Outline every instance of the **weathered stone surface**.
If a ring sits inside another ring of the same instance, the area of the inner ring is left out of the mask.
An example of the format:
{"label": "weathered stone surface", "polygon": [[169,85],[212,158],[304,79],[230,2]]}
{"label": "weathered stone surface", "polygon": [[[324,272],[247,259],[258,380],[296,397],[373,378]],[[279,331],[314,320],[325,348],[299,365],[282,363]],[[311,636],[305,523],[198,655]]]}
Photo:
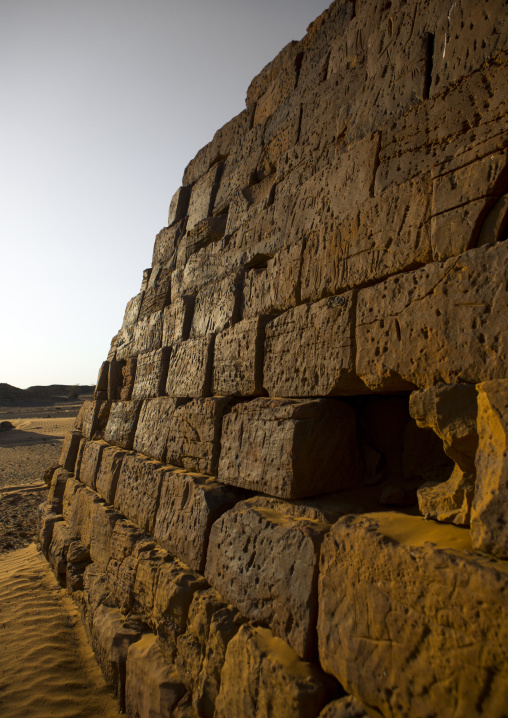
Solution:
{"label": "weathered stone surface", "polygon": [[65,520],[70,525],[70,520],[72,508],[73,497],[76,491],[82,487],[82,483],[73,477],[69,477],[66,482],[65,487],[62,503],[62,513]]}
{"label": "weathered stone surface", "polygon": [[[355,293],[349,292],[343,295],[328,298],[314,304],[302,305],[283,314],[268,324],[266,329],[264,369],[264,385],[271,396],[284,397],[333,395],[353,393],[360,393],[366,389],[355,373],[355,352],[354,323],[356,299]],[[286,351],[291,346],[291,352]]]}
{"label": "weathered stone surface", "polygon": [[180,242],[177,250],[176,267],[184,267],[189,258],[198,251],[212,242],[220,240],[224,235],[228,218],[226,213],[218,216],[205,218],[198,222],[193,228],[188,231]]}
{"label": "weathered stone surface", "polygon": [[318,510],[299,504],[292,504],[265,497],[257,497],[237,504],[214,523],[210,536],[205,573],[207,580],[222,596],[252,620],[269,625],[274,634],[287,641],[302,658],[309,659],[313,657],[316,649],[317,585],[319,554],[321,543],[330,526]]}
{"label": "weathered stone surface", "polygon": [[214,715],[214,706],[220,688],[221,672],[224,663],[227,645],[247,619],[231,606],[225,604],[213,589],[196,591],[189,609],[186,631],[177,637],[177,646],[176,667],[179,675],[191,694],[194,707],[198,715],[210,718]]}
{"label": "weathered stone surface", "polygon": [[200,473],[216,475],[220,451],[220,441],[223,417],[230,404],[230,397],[207,398],[195,399],[182,405],[182,400],[173,413],[167,426],[161,425],[162,433],[166,428],[167,444],[166,459],[167,463]]}
{"label": "weathered stone surface", "polygon": [[499,380],[478,384],[478,433],[480,438],[476,459],[477,482],[475,496],[472,509],[471,524],[472,539],[474,548],[491,553],[501,558],[508,559],[508,525],[507,512],[508,490],[508,380]]}
{"label": "weathered stone surface", "polygon": [[143,403],[140,413],[133,444],[134,450],[151,458],[161,461],[165,461],[167,437],[170,427],[173,423],[174,411],[186,401],[181,398],[159,397],[157,398],[149,399]]}
{"label": "weathered stone surface", "polygon": [[215,335],[207,335],[196,339],[190,339],[174,346],[172,350],[166,387],[166,392],[169,396],[192,397],[200,397],[209,396],[211,392],[211,384],[213,368],[213,351]]}
{"label": "weathered stone surface", "polygon": [[102,499],[93,491],[87,487],[81,484],[73,493],[70,509],[69,528],[72,539],[79,539],[89,549],[92,539],[92,522],[93,508],[96,503],[103,504]]}
{"label": "weathered stone surface", "polygon": [[117,398],[123,401],[130,401],[135,380],[137,361],[137,357],[127,357],[122,363],[122,385],[120,389],[119,394],[116,398]]}
{"label": "weathered stone surface", "polygon": [[127,455],[126,451],[112,446],[104,448],[102,452],[96,476],[95,488],[98,494],[109,504],[113,503],[121,465],[123,458]]}
{"label": "weathered stone surface", "polygon": [[100,605],[93,615],[92,636],[92,643],[95,654],[106,680],[112,687],[121,709],[125,709],[125,686],[127,653],[130,645],[139,640],[143,633],[142,628],[133,621],[126,618],[118,609]]}
{"label": "weathered stone surface", "polygon": [[96,490],[96,478],[98,469],[101,459],[102,453],[108,445],[105,441],[87,441],[84,447],[79,468],[79,472],[76,472],[76,478],[93,490]]}
{"label": "weathered stone surface", "polygon": [[191,188],[188,186],[182,186],[177,190],[173,196],[170,204],[168,220],[168,226],[171,226],[183,219],[187,213]]}
{"label": "weathered stone surface", "polygon": [[410,413],[416,420],[419,427],[432,429],[443,441],[443,447],[445,452],[460,468],[464,472],[474,474],[475,468],[475,457],[478,444],[477,419],[477,400],[476,389],[473,385],[463,384],[446,384],[440,383],[425,390],[412,393],[410,397]]}
{"label": "weathered stone surface", "polygon": [[168,269],[173,269],[176,262],[176,253],[178,245],[185,233],[185,220],[181,220],[170,226],[164,228],[156,235],[152,257],[152,265],[165,264]]}
{"label": "weathered stone surface", "polygon": [[229,643],[221,676],[221,685],[216,704],[215,717],[222,718],[233,716],[240,718],[258,718],[274,715],[286,718],[309,716],[311,718],[317,716],[327,700],[326,677],[311,664],[300,661],[294,651],[282,640],[274,636],[270,630],[245,624]]}
{"label": "weathered stone surface", "polygon": [[368,714],[364,706],[360,701],[352,696],[347,696],[331,702],[326,706],[319,715],[319,718],[368,718]]}
{"label": "weathered stone surface", "polygon": [[465,473],[456,465],[449,479],[443,482],[428,482],[418,488],[418,504],[420,512],[426,519],[434,519],[441,522],[451,523],[461,526],[470,526],[471,510],[475,488],[475,474]]}
{"label": "weathered stone surface", "polygon": [[210,216],[213,208],[218,181],[222,172],[222,163],[220,162],[211,167],[192,187],[190,197],[187,213],[187,230],[191,229],[200,221]]}
{"label": "weathered stone surface", "polygon": [[98,401],[84,401],[76,418],[73,428],[87,438],[91,439],[99,427],[98,422],[98,418],[102,403]]}
{"label": "weathered stone surface", "polygon": [[116,508],[143,530],[152,532],[155,524],[155,518],[159,502],[160,487],[165,474],[162,464],[139,455],[129,455],[124,458],[120,471],[114,502]]}
{"label": "weathered stone surface", "polygon": [[66,433],[62,447],[59,463],[64,469],[72,473],[74,471],[79,445],[82,437],[81,432],[73,431]]}
{"label": "weathered stone surface", "polygon": [[192,295],[185,295],[174,300],[170,305],[164,308],[163,313],[163,321],[162,344],[163,348],[188,339],[191,326],[194,308],[195,297]]}
{"label": "weathered stone surface", "polygon": [[51,505],[46,502],[40,504],[37,510],[37,548],[42,551],[43,555],[47,558],[52,538],[53,530],[55,523],[64,520],[62,515],[52,512]]}
{"label": "weathered stone surface", "polygon": [[138,319],[138,322],[149,317],[155,313],[159,313],[166,305],[170,303],[171,293],[171,273],[165,263],[154,265],[151,270],[150,275],[143,298]]}
{"label": "weathered stone surface", "polygon": [[199,574],[193,571],[176,559],[163,563],[159,570],[155,595],[153,615],[156,622],[161,649],[166,659],[174,663],[177,651],[177,637],[184,632],[187,624],[189,608],[196,591],[207,589],[208,585],[205,579]]}
{"label": "weathered stone surface", "polygon": [[119,401],[112,403],[109,417],[104,434],[104,438],[106,442],[111,443],[128,450],[132,449],[139,413],[141,409],[141,401],[131,401],[127,402]]}
{"label": "weathered stone surface", "polygon": [[343,517],[333,527],[323,543],[320,566],[318,631],[320,659],[324,670],[335,675],[345,688],[383,716],[425,716],[442,714],[443,706],[452,706],[456,715],[479,716],[502,716],[506,708],[507,657],[506,646],[508,570],[504,562],[489,560],[471,552],[469,533],[466,529],[426,521],[422,518],[388,513]]}
{"label": "weathered stone surface", "polygon": [[137,566],[133,591],[133,609],[136,614],[140,616],[154,629],[156,628],[153,613],[158,572],[163,564],[173,559],[166,551],[159,548],[149,548],[147,544],[144,548],[138,552]]}
{"label": "weathered stone surface", "polygon": [[356,340],[357,346],[356,372],[370,388],[377,391],[406,390],[415,386],[424,388],[438,382],[459,382],[476,383],[481,380],[499,378],[506,375],[506,365],[500,358],[507,353],[508,327],[505,318],[508,295],[504,280],[508,262],[508,243],[504,242],[494,246],[474,249],[456,258],[395,277],[375,286],[361,290],[358,295]]}
{"label": "weathered stone surface", "polygon": [[135,643],[130,644],[127,652],[125,697],[126,711],[129,716],[157,716],[161,718],[170,718],[173,714],[173,710],[186,692],[174,669],[165,659],[161,652],[155,635],[146,633]]}
{"label": "weathered stone surface", "polygon": [[360,478],[360,462],[356,440],[355,416],[353,411],[346,403],[336,400],[316,400],[302,401],[259,398],[247,403],[238,405],[224,418],[218,476],[221,482],[266,493],[280,498],[293,499],[333,492],[353,486]]}
{"label": "weathered stone surface", "polygon": [[184,563],[194,569],[203,572],[205,564],[209,536],[212,525],[222,513],[246,495],[242,492],[219,484],[215,479],[197,474],[165,471],[161,487],[159,506],[153,532],[157,542]]}
{"label": "weathered stone surface", "polygon": [[65,586],[65,581],[68,549],[71,542],[70,532],[68,527],[64,521],[54,522],[51,542],[48,553],[48,560],[58,581]]}
{"label": "weathered stone surface", "polygon": [[235,324],[240,318],[240,304],[242,277],[242,273],[237,273],[218,282],[214,282],[202,288],[197,294],[194,308],[194,312],[190,334],[191,339],[211,333],[217,333]]}
{"label": "weathered stone surface", "polygon": [[242,297],[242,317],[247,318],[284,311],[296,305],[300,299],[299,286],[303,244],[298,243],[284,248],[272,257],[262,255],[249,261],[246,268]]}
{"label": "weathered stone surface", "polygon": [[91,523],[89,548],[90,556],[95,565],[102,570],[106,571],[111,555],[111,540],[115,524],[123,517],[113,507],[107,506],[101,502],[92,503],[90,521]]}
{"label": "weathered stone surface", "polygon": [[64,469],[57,468],[53,474],[48,492],[47,494],[46,501],[51,507],[52,511],[56,513],[62,513],[63,505],[63,499],[67,482],[71,478],[72,474]]}
{"label": "weathered stone surface", "polygon": [[164,393],[170,356],[170,348],[166,347],[152,352],[148,352],[138,355],[135,381],[132,392],[132,400],[146,399],[159,396]]}
{"label": "weathered stone surface", "polygon": [[267,324],[275,316],[271,315],[263,315],[246,319],[223,331],[216,337],[214,352],[214,369],[212,390],[215,395],[255,396],[263,394],[263,369],[265,328]]}

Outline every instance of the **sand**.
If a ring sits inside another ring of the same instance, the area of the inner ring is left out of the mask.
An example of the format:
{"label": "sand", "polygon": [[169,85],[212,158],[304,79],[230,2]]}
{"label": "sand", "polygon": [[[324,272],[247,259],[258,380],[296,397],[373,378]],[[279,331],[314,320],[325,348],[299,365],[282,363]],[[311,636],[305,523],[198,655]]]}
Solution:
{"label": "sand", "polygon": [[110,690],[106,685],[87,640],[76,606],[56,581],[47,563],[32,542],[35,534],[37,506],[45,499],[47,488],[42,479],[47,468],[58,463],[64,434],[72,428],[78,405],[72,411],[55,407],[0,408],[0,420],[10,420],[15,429],[0,433],[0,717],[5,718],[92,718],[119,716],[117,704]]}

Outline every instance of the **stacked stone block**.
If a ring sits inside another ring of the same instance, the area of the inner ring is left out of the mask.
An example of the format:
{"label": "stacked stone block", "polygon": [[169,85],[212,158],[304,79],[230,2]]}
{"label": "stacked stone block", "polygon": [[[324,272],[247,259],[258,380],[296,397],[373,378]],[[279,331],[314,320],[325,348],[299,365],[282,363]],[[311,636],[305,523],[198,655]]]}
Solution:
{"label": "stacked stone block", "polygon": [[291,43],[250,83],[245,110],[225,125],[189,164],[169,207],[168,225],[156,237],[151,268],[144,272],[140,291],[127,305],[123,323],[99,372],[94,402],[85,403],[66,442],[39,520],[39,543],[58,577],[76,599],[99,662],[129,715],[337,718],[507,715],[506,596],[508,592],[507,475],[508,290],[507,15],[502,0],[461,0],[454,4],[336,0],[299,41]]}

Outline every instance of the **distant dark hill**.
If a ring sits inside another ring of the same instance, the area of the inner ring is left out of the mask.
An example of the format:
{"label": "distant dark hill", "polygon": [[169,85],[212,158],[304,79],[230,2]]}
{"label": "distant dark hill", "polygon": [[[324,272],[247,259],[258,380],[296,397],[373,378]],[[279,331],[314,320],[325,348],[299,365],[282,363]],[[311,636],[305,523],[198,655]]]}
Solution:
{"label": "distant dark hill", "polygon": [[66,385],[33,386],[26,389],[21,389],[5,383],[0,383],[0,406],[43,406],[70,401],[75,401],[79,398],[93,394],[95,386],[85,385],[82,386]]}

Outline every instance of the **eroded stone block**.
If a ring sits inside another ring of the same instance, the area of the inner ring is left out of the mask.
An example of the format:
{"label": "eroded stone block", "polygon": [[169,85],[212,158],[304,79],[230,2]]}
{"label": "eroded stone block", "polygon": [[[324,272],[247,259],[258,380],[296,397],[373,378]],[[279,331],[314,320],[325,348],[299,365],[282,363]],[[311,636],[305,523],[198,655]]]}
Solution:
{"label": "eroded stone block", "polygon": [[104,448],[102,452],[101,457],[96,476],[96,492],[109,504],[113,504],[120,469],[123,458],[127,455],[126,451],[113,446]]}
{"label": "eroded stone block", "polygon": [[151,458],[161,461],[165,461],[167,437],[170,427],[173,423],[174,411],[186,401],[182,398],[164,397],[157,397],[143,402],[137,426],[133,444],[134,450]]}
{"label": "eroded stone block", "polygon": [[174,346],[172,350],[166,387],[167,396],[186,397],[200,397],[209,396],[211,392],[211,384],[213,368],[213,349],[215,336],[210,334],[203,337],[188,340]]}
{"label": "eroded stone block", "polygon": [[102,453],[108,445],[105,441],[87,441],[84,447],[81,459],[79,470],[76,474],[76,478],[93,490],[96,490],[96,476],[101,459]]}
{"label": "eroded stone block", "polygon": [[218,282],[212,282],[198,291],[195,302],[193,319],[190,334],[191,339],[211,333],[217,333],[235,324],[240,318],[240,301],[242,273],[237,273]]}
{"label": "eroded stone block", "polygon": [[66,433],[62,447],[59,463],[64,469],[70,472],[74,472],[79,445],[82,437],[81,433],[76,431]]}
{"label": "eroded stone block", "polygon": [[132,392],[132,400],[146,399],[159,396],[164,393],[171,350],[168,346],[152,352],[148,352],[138,355],[137,360],[136,376]]}
{"label": "eroded stone block", "polygon": [[129,455],[124,458],[120,471],[114,502],[116,508],[143,530],[153,532],[156,514],[159,503],[159,497],[160,487],[165,474],[162,464],[139,455]]}
{"label": "eroded stone block", "polygon": [[109,417],[104,434],[104,438],[106,442],[111,443],[128,450],[132,449],[139,414],[141,407],[141,401],[131,401],[127,402],[119,401],[112,403]]}

